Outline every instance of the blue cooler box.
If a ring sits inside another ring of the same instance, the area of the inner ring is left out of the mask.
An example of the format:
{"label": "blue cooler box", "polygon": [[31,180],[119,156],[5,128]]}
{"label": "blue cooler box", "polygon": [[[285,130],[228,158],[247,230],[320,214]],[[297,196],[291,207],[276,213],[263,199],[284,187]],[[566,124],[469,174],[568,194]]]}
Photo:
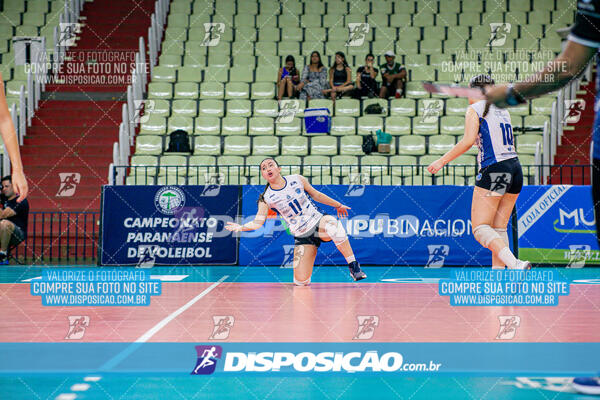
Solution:
{"label": "blue cooler box", "polygon": [[306,134],[326,134],[330,132],[331,126],[331,120],[330,113],[328,108],[308,108],[304,110],[304,116],[305,130]]}

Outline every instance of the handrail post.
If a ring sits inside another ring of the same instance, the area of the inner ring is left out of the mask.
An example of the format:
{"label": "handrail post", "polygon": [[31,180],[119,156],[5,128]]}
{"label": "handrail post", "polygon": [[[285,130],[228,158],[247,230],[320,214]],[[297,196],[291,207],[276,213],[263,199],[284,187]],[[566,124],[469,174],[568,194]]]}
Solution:
{"label": "handrail post", "polygon": [[26,130],[27,118],[28,111],[27,108],[25,92],[25,89],[23,85],[21,85],[19,95],[19,134],[23,136]]}
{"label": "handrail post", "polygon": [[146,48],[145,44],[144,39],[141,35],[139,38],[139,48],[140,60],[140,64],[141,65],[137,66],[142,68],[141,75],[142,73],[142,81],[143,91],[145,94],[146,90],[146,86],[148,82],[147,70],[146,63]]}
{"label": "handrail post", "polygon": [[542,177],[543,179],[542,184],[547,184],[548,178],[550,171],[550,158],[549,154],[550,140],[550,124],[547,120],[544,126],[543,134],[542,157],[543,170]]}
{"label": "handrail post", "polygon": [[35,105],[33,82],[33,77],[31,73],[28,73],[27,78],[26,100],[27,102],[27,126],[31,128],[33,113],[35,109]]}

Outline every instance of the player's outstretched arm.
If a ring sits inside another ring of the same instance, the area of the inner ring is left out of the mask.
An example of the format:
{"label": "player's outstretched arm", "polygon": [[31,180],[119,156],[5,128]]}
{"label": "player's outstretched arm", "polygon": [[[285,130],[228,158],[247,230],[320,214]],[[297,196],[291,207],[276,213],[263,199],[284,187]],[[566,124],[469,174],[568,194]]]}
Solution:
{"label": "player's outstretched arm", "polygon": [[254,220],[250,222],[243,225],[238,224],[233,222],[227,222],[225,228],[226,229],[233,232],[248,231],[259,229],[265,223],[268,212],[268,205],[263,201],[258,202],[258,210]]}
{"label": "player's outstretched arm", "polygon": [[317,190],[310,184],[306,178],[300,175],[300,180],[302,181],[305,192],[309,194],[314,200],[320,203],[334,207],[337,211],[338,216],[341,218],[346,218],[348,214],[347,210],[351,208],[344,205],[338,201],[333,199],[321,192]]}
{"label": "player's outstretched arm", "polygon": [[11,162],[12,170],[12,181],[14,189],[19,196],[17,200],[19,202],[26,198],[28,193],[28,185],[23,171],[23,167],[19,150],[19,146],[16,133],[8,107],[5,94],[4,84],[0,73],[0,133],[5,144]]}
{"label": "player's outstretched arm", "polygon": [[467,110],[465,118],[465,133],[461,140],[450,150],[437,160],[430,164],[427,169],[431,174],[435,174],[447,164],[466,152],[472,147],[477,137],[479,126],[479,119],[477,114],[473,108],[469,107]]}
{"label": "player's outstretched arm", "polygon": [[486,87],[485,93],[487,100],[499,107],[505,107],[521,103],[527,99],[534,98],[561,88],[584,71],[587,64],[597,51],[596,48],[585,46],[579,43],[569,40],[563,52],[557,56],[554,60],[548,63],[544,69],[530,76],[523,81],[514,84],[511,92],[509,85],[501,85]]}

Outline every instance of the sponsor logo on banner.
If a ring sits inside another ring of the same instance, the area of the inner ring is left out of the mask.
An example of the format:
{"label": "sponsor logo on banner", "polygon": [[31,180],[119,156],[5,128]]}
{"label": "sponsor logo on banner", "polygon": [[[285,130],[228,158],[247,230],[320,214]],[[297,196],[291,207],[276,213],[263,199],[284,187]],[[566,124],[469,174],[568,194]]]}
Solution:
{"label": "sponsor logo on banner", "polygon": [[194,375],[206,375],[214,373],[217,363],[218,359],[221,359],[223,352],[222,347],[217,345],[201,345],[195,347],[197,354],[197,362],[195,367],[191,374]]}
{"label": "sponsor logo on banner", "polygon": [[519,217],[518,224],[518,235],[520,239],[535,223],[538,220],[563,196],[566,194],[571,187],[564,185],[550,186],[547,191],[542,195],[539,198],[535,203]]}
{"label": "sponsor logo on banner", "polygon": [[214,327],[212,333],[209,338],[209,340],[224,340],[228,338],[230,331],[234,324],[235,320],[233,316],[213,316]]}
{"label": "sponsor logo on banner", "polygon": [[166,186],[159,189],[156,193],[154,200],[155,206],[158,211],[164,214],[172,215],[183,208],[186,200],[185,195],[181,189],[175,186]]}
{"label": "sponsor logo on banner", "polygon": [[357,316],[358,324],[358,328],[353,340],[368,340],[372,338],[374,334],[376,328],[379,324],[379,317],[375,315],[361,315]]}
{"label": "sponsor logo on banner", "polygon": [[[431,255],[430,267],[441,266],[443,257],[443,266],[454,265],[491,265],[491,255],[484,254],[480,244],[473,239],[470,215],[471,192],[462,187],[432,187],[412,186],[389,188],[366,184],[360,180],[360,174],[348,174],[349,184],[327,187],[329,197],[341,200],[351,208],[351,213],[340,221],[350,239],[361,239],[353,242],[356,254],[361,254],[362,262],[383,265],[426,265]],[[240,262],[249,265],[289,265],[293,258],[291,250],[283,246],[292,244],[283,232],[287,229],[279,219],[268,218],[263,226],[257,230],[240,234]],[[249,222],[255,218],[256,190],[262,189],[257,186],[243,192],[241,223]],[[316,264],[337,265],[344,261],[339,253],[317,253]],[[439,249],[430,254],[429,245]],[[254,256],[261,251],[260,263]],[[454,246],[455,240],[461,240],[461,246]],[[442,245],[448,245],[451,251],[447,251]],[[448,199],[440,203],[439,199]]]}
{"label": "sponsor logo on banner", "polygon": [[573,99],[571,100],[564,100],[565,108],[565,114],[563,120],[563,124],[578,123],[580,119],[582,113],[585,109],[586,104],[585,100],[581,99]]}
{"label": "sponsor logo on banner", "polygon": [[57,191],[56,197],[70,197],[74,195],[78,184],[81,182],[81,174],[73,172],[74,173],[59,173],[60,185],[58,192]]}
{"label": "sponsor logo on banner", "polygon": [[490,27],[491,31],[490,39],[488,43],[489,46],[503,46],[505,43],[508,35],[511,31],[511,23],[490,23]]}
{"label": "sponsor logo on banner", "polygon": [[224,32],[225,28],[225,23],[204,23],[205,33],[204,39],[202,41],[202,46],[206,46],[211,47],[216,46],[220,43],[221,36]]}
{"label": "sponsor logo on banner", "polygon": [[449,253],[449,245],[429,245],[427,246],[429,253],[429,257],[425,267],[430,268],[439,268],[443,266],[445,259]]}
{"label": "sponsor logo on banner", "polygon": [[86,328],[89,327],[90,321],[90,316],[68,316],[69,325],[69,329],[65,338],[67,340],[77,340],[82,339],[85,333]]}
{"label": "sponsor logo on banner", "polygon": [[498,316],[500,322],[499,331],[496,337],[497,340],[512,340],[515,336],[517,329],[520,325],[520,316],[514,315],[507,316]]}
{"label": "sponsor logo on banner", "polygon": [[[571,211],[559,208],[559,218],[554,221],[553,227],[555,231],[563,233],[595,234],[595,221],[593,209],[577,208]],[[592,220],[586,220],[586,213],[588,218]],[[585,229],[588,227],[592,227],[592,229]]]}
{"label": "sponsor logo on banner", "polygon": [[349,37],[346,43],[346,46],[362,46],[368,33],[370,29],[370,25],[367,23],[349,23],[348,25],[349,33]]}

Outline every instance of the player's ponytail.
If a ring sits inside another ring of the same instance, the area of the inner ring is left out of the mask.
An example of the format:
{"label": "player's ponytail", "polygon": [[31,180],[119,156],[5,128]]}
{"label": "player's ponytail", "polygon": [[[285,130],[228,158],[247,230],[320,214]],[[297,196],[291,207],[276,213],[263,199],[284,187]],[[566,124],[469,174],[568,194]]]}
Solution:
{"label": "player's ponytail", "polygon": [[269,187],[269,183],[267,183],[263,191],[260,195],[258,199],[257,203],[264,202],[265,202],[264,197],[264,196],[266,192]]}
{"label": "player's ponytail", "polygon": [[[269,185],[268,181],[263,191],[259,197],[257,203],[264,202],[265,202],[264,197],[265,194],[270,185]],[[270,158],[265,158],[259,165],[259,169],[263,162],[264,162],[267,160],[273,160],[278,167],[279,167],[279,165],[275,159],[268,157]]]}
{"label": "player's ponytail", "polygon": [[[470,79],[469,86],[472,88],[478,87],[482,88],[488,85],[494,85],[495,83],[491,76],[486,74],[481,74],[474,77]],[[485,108],[483,113],[482,118],[486,117],[489,111],[490,103],[486,101]]]}

